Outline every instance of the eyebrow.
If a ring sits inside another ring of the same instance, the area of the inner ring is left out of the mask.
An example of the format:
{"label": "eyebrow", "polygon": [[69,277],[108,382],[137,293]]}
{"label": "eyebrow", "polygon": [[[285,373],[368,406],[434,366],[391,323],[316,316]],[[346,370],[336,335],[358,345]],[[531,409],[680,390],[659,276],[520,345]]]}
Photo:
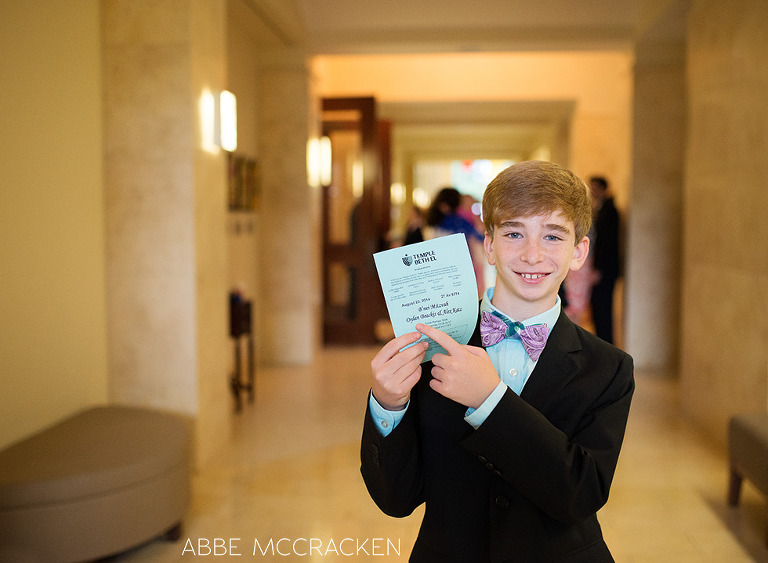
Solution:
{"label": "eyebrow", "polygon": [[[549,223],[544,226],[548,230],[559,232],[563,234],[570,234],[571,231],[565,226],[559,223]],[[525,226],[522,222],[514,220],[510,220],[508,221],[504,221],[497,227],[501,229],[506,228],[521,228]]]}

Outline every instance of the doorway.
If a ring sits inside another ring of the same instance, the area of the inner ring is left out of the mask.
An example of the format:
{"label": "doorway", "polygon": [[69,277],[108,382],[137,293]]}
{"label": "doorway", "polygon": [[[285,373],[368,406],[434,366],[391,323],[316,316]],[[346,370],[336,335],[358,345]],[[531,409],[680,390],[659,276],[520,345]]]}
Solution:
{"label": "doorway", "polygon": [[373,254],[386,248],[386,235],[389,229],[389,137],[387,123],[379,123],[376,117],[376,103],[373,97],[355,98],[326,98],[322,100],[322,133],[331,140],[332,168],[330,183],[323,186],[322,207],[323,267],[323,340],[325,345],[359,345],[376,343],[375,327],[378,320],[387,316],[384,299],[375,269]]}

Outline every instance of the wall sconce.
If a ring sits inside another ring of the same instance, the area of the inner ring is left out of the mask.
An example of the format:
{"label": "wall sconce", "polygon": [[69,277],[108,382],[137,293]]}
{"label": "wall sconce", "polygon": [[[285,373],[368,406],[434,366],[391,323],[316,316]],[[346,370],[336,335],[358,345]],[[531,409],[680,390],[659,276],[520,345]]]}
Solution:
{"label": "wall sconce", "polygon": [[219,93],[218,115],[218,130],[219,146],[226,151],[232,152],[236,150],[237,146],[237,114],[236,97],[232,92],[225,90]]}
{"label": "wall sconce", "polygon": [[397,182],[390,185],[390,201],[392,205],[396,206],[403,205],[406,201],[407,196],[406,192],[406,188],[404,184],[400,182]]}
{"label": "wall sconce", "polygon": [[225,90],[216,95],[206,88],[201,97],[200,104],[203,144],[203,149],[211,153],[217,153],[221,149],[231,152],[237,148],[237,122],[236,99],[234,94]]}
{"label": "wall sconce", "polygon": [[330,185],[332,172],[332,158],[331,139],[324,135],[323,137],[310,139],[307,144],[307,180],[310,186],[317,188],[317,187]]}
{"label": "wall sconce", "polygon": [[427,209],[429,207],[431,199],[429,194],[424,189],[420,188],[415,188],[412,195],[414,204],[423,209]]}

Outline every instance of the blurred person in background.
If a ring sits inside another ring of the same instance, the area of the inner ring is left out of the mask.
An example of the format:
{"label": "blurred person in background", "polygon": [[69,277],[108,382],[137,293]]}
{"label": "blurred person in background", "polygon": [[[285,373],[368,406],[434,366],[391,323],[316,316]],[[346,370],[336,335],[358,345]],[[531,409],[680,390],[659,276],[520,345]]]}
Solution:
{"label": "blurred person in background", "polygon": [[613,301],[615,284],[620,275],[619,232],[619,214],[609,189],[608,181],[603,176],[594,176],[588,181],[593,200],[594,220],[594,234],[591,245],[592,260],[596,280],[591,293],[591,311],[596,335],[609,343],[614,343],[613,316]]}
{"label": "blurred person in background", "polygon": [[[478,296],[482,296],[485,286],[483,273],[485,265],[485,257],[483,247],[484,231],[482,227],[478,228],[479,220],[468,219],[466,210],[461,211],[463,195],[453,187],[443,187],[435,196],[427,212],[426,220],[429,230],[426,238],[433,238],[446,235],[460,233],[465,235],[472,260],[478,287]],[[470,203],[469,214],[472,214]],[[472,197],[472,203],[476,203]]]}

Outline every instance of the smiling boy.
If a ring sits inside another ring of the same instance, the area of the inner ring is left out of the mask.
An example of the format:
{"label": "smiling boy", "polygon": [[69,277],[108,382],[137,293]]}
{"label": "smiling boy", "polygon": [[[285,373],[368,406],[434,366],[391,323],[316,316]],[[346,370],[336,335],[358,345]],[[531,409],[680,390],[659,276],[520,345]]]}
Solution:
{"label": "smiling boy", "polygon": [[[424,324],[384,345],[371,363],[373,379],[361,444],[361,471],[370,494],[381,510],[392,516],[408,516],[419,504],[426,503],[424,516],[410,561],[438,562],[537,561],[614,561],[603,539],[596,513],[606,503],[623,438],[634,386],[631,357],[572,323],[563,312],[557,292],[568,271],[580,268],[588,255],[591,203],[587,186],[571,172],[552,162],[528,161],[506,168],[489,184],[483,199],[486,258],[496,269],[496,284],[483,294],[476,331],[467,345],[460,345],[444,333]],[[447,353],[434,355],[431,362],[422,364],[426,343],[411,345],[423,334],[441,344]]]}

